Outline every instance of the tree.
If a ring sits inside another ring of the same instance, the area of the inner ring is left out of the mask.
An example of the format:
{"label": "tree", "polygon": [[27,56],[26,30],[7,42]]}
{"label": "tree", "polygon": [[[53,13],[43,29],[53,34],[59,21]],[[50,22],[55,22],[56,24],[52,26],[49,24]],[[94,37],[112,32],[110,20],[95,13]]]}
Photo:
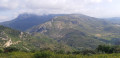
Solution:
{"label": "tree", "polygon": [[113,53],[115,49],[114,48],[113,46],[107,45],[100,45],[95,49],[99,52],[106,53]]}
{"label": "tree", "polygon": [[44,51],[40,52],[36,52],[34,55],[35,58],[49,58],[54,55],[54,53],[49,51]]}
{"label": "tree", "polygon": [[0,53],[3,53],[4,51],[4,49],[2,48],[0,48]]}

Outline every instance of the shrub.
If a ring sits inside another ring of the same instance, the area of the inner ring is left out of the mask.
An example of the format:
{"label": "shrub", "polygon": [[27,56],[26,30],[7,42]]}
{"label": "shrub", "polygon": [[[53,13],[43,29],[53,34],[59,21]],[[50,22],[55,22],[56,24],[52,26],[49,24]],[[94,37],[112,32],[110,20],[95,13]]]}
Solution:
{"label": "shrub", "polygon": [[120,53],[120,46],[113,46],[114,50],[114,53]]}
{"label": "shrub", "polygon": [[15,47],[6,47],[5,49],[4,47],[4,52],[8,52],[19,51],[19,49]]}
{"label": "shrub", "polygon": [[0,53],[3,53],[4,51],[4,49],[2,48],[0,48]]}
{"label": "shrub", "polygon": [[80,52],[84,55],[90,55],[95,54],[97,53],[93,50],[87,50],[87,49]]}
{"label": "shrub", "polygon": [[54,55],[54,53],[49,51],[45,51],[41,52],[36,52],[34,55],[35,58],[49,58]]}
{"label": "shrub", "polygon": [[80,51],[76,51],[72,52],[72,54],[80,54],[82,52]]}
{"label": "shrub", "polygon": [[114,46],[106,45],[100,45],[96,48],[98,52],[107,53],[113,53],[115,50]]}
{"label": "shrub", "polygon": [[56,52],[59,54],[65,54],[65,51],[64,50],[60,50]]}

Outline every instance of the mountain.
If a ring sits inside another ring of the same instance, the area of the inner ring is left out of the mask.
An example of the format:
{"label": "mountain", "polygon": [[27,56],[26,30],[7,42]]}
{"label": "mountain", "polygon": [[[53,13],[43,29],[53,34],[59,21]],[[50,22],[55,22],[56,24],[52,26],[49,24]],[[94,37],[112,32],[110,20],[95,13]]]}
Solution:
{"label": "mountain", "polygon": [[51,39],[46,36],[42,35],[38,35],[40,36],[38,38],[36,34],[36,36],[32,36],[28,33],[21,32],[16,30],[14,30],[10,28],[2,26],[0,26],[0,46],[1,48],[10,47],[16,47],[22,49],[20,50],[25,50],[29,51],[34,50],[46,49],[53,50],[62,50],[60,49],[67,51],[72,51],[71,48],[66,45],[57,43],[57,41]]}
{"label": "mountain", "polygon": [[[54,38],[54,40],[58,40],[56,41],[64,43],[74,48],[79,49],[89,48],[90,49],[96,48],[99,44],[112,44],[111,41],[113,37],[114,39],[113,35],[116,34],[118,38],[119,34],[119,31],[120,33],[119,27],[116,27],[114,26],[110,23],[104,20],[92,17],[86,16],[87,15],[77,14],[67,14],[63,16],[56,16],[54,17],[50,20],[42,24],[35,26],[28,30],[28,32],[32,33],[34,35],[43,34],[50,37],[50,38]],[[109,38],[109,39],[106,38],[110,37]]]}
{"label": "mountain", "polygon": [[[99,33],[103,34],[107,32],[108,33],[112,33],[117,31],[117,27],[111,26],[113,25],[108,22],[107,21],[95,18],[83,15],[75,14],[69,14],[71,15],[57,16],[53,18],[47,22],[44,23],[37,26],[35,26],[32,28],[31,28],[30,32],[36,32],[48,34],[48,36],[53,37],[57,37],[55,36],[54,35],[58,35],[57,34],[63,32],[65,34],[66,31],[67,33],[67,29],[70,29],[82,31],[86,33],[92,34],[96,34]],[[60,36],[56,36],[58,37],[63,37],[59,34]],[[111,32],[112,29],[116,29],[112,31]],[[50,34],[54,34],[52,35]]]}
{"label": "mountain", "polygon": [[[17,30],[24,31],[25,31],[30,28],[36,25],[41,24],[45,22],[50,20],[51,19],[55,16],[59,16],[58,15],[60,16],[60,14],[54,15],[56,14],[45,15],[41,15],[31,14],[23,13],[25,14],[21,14],[16,18],[11,21],[4,22],[0,23],[0,25],[3,25]],[[61,13],[61,15],[62,15],[62,14]]]}
{"label": "mountain", "polygon": [[120,24],[120,17],[114,17],[112,18],[103,18],[106,20],[112,23],[113,24]]}
{"label": "mountain", "polygon": [[[24,14],[20,15],[15,19],[11,21],[7,22],[0,23],[2,24],[2,25],[10,27],[15,29],[20,30],[27,32],[30,32],[31,35],[35,37],[41,39],[39,40],[49,41],[51,45],[52,42],[48,40],[54,40],[52,41],[58,43],[57,47],[58,45],[59,47],[59,43],[62,43],[63,45],[77,49],[86,49],[84,48],[94,49],[100,44],[106,44],[117,45],[115,44],[119,45],[120,39],[119,41],[120,33],[120,27],[113,24],[109,21],[102,19],[92,17],[81,14],[56,14],[42,15],[40,16],[32,14]],[[47,39],[43,39],[43,37],[47,37]],[[35,39],[36,41],[39,42],[37,39]],[[42,46],[47,46],[45,45],[44,45]],[[53,39],[50,39],[51,38]]]}
{"label": "mountain", "polygon": [[[120,17],[114,17],[110,18],[104,18],[104,20],[105,20],[112,24],[112,26],[116,27],[118,29],[120,28]],[[118,30],[116,31],[120,32]],[[113,31],[112,29],[111,31]],[[110,28],[109,27],[109,29],[110,29]]]}

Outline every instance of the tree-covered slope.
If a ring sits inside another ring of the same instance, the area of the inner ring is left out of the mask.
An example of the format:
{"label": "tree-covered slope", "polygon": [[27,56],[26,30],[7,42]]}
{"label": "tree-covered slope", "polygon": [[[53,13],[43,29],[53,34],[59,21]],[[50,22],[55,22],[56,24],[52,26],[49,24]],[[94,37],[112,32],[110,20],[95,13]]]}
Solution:
{"label": "tree-covered slope", "polygon": [[0,47],[2,48],[9,47],[13,46],[22,49],[20,50],[25,50],[29,51],[34,50],[46,49],[54,51],[55,50],[62,50],[62,49],[66,51],[70,51],[72,49],[66,45],[57,43],[56,41],[49,38],[43,35],[40,36],[39,34],[39,38],[36,34],[36,36],[31,36],[30,34],[22,32],[15,30],[12,29],[7,27],[1,26],[0,27]]}
{"label": "tree-covered slope", "polygon": [[34,35],[41,34],[43,34],[55,39],[56,40],[59,42],[61,42],[66,43],[66,44],[75,48],[94,48],[98,45],[101,44],[110,43],[109,40],[107,40],[101,37],[105,35],[105,34],[109,34],[117,32],[118,34],[119,29],[113,26],[109,23],[107,21],[91,17],[79,14],[69,14],[67,15],[61,16],[57,16],[53,18],[49,21],[34,27],[28,30],[30,32]]}
{"label": "tree-covered slope", "polygon": [[[101,19],[96,18],[87,16],[86,15],[78,14],[59,14],[38,16],[34,15],[30,15],[26,14],[28,15],[22,15],[18,16],[18,18],[12,21],[6,23],[2,23],[3,25],[8,26],[12,28],[24,31],[27,30],[27,32],[29,32],[33,35],[38,38],[45,37],[45,39],[47,35],[47,39],[45,41],[50,39],[48,38],[53,38],[56,42],[60,42],[61,43],[66,44],[74,48],[80,49],[85,48],[96,48],[97,45],[102,44],[116,44],[116,40],[118,42],[120,42],[118,39],[119,39],[120,35],[120,27],[114,25],[108,21]],[[35,42],[40,42],[36,40],[35,40]],[[41,40],[43,40],[42,38]],[[39,44],[38,46],[40,46]],[[45,46],[44,44],[43,46]]]}

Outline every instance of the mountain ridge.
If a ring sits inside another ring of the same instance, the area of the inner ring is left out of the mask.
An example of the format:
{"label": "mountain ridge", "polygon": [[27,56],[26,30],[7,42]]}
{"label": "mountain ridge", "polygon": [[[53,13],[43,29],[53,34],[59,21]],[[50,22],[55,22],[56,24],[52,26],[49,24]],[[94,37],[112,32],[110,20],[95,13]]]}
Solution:
{"label": "mountain ridge", "polygon": [[[43,17],[44,19],[50,16],[49,20],[46,21],[38,24],[34,25],[33,23],[34,26],[30,26],[30,28],[26,29],[27,31],[25,32],[30,32],[30,34],[37,37],[37,38],[41,38],[41,35],[48,36],[46,37],[51,38],[59,43],[62,43],[76,49],[85,49],[83,48],[95,49],[98,45],[103,44],[109,44],[113,45],[118,43],[115,43],[119,39],[119,35],[120,29],[119,29],[120,27],[115,26],[108,21],[105,21],[107,20],[92,17],[80,14],[61,14],[63,15],[58,14],[57,15],[53,15],[52,18],[50,15]],[[24,28],[25,27],[23,26],[27,24],[24,22],[25,24],[20,26]],[[28,17],[30,18],[29,15],[26,15],[25,18]],[[32,21],[31,22],[27,21],[26,21],[27,23],[31,23]],[[34,20],[32,19],[34,18],[30,19],[30,20]],[[16,25],[18,24],[19,25],[17,22]],[[116,38],[116,40],[113,39]],[[23,20],[25,19],[20,19]],[[19,20],[18,21],[19,23]]]}
{"label": "mountain ridge", "polygon": [[[102,24],[103,25],[107,25],[107,23],[99,19],[83,15],[82,16],[77,14],[78,15],[74,14],[69,14],[71,15],[57,16],[53,18],[53,19],[49,21],[34,27],[30,30],[28,31],[34,34],[32,35],[35,35],[41,33],[46,35],[52,38],[53,38],[58,41],[66,43],[68,41],[69,43],[71,39],[73,41],[71,42],[72,44],[68,43],[69,46],[71,46],[71,45],[75,48],[84,46],[85,46],[84,44],[87,43],[88,40],[88,43],[90,39],[92,40],[95,42],[99,42],[98,46],[101,42],[102,45],[103,41],[102,43],[101,41],[94,38],[93,39],[93,35],[87,36],[91,33],[91,30],[92,30],[92,32],[92,33],[96,31],[95,29],[93,30],[91,29],[93,29],[94,28],[89,29],[87,29],[86,25],[87,27],[88,25],[88,28],[90,28],[90,26],[94,27],[95,28],[97,27]],[[85,43],[80,43],[78,42],[76,43],[76,42],[77,40],[81,42],[82,39],[84,42]],[[95,23],[95,24],[97,23],[98,25],[95,25],[91,23]],[[73,45],[75,42],[76,44],[77,46],[75,47],[75,45]],[[86,36],[81,36],[84,34]],[[90,36],[92,36],[91,38],[89,39]],[[92,45],[92,46],[93,47],[95,45]],[[88,23],[89,21],[90,23],[90,24]],[[77,33],[78,31],[80,33]],[[81,46],[81,44],[83,44],[83,45]],[[70,34],[73,33],[72,35]],[[76,39],[73,38],[75,37]],[[68,39],[69,37],[70,39]],[[92,43],[94,44],[96,43]],[[76,31],[77,29],[77,32]],[[90,32],[87,32],[88,31]],[[78,36],[75,36],[76,35]],[[85,39],[86,38],[88,39]]]}
{"label": "mountain ridge", "polygon": [[0,23],[0,25],[4,25],[4,26],[12,28],[17,30],[24,31],[25,31],[30,28],[34,26],[45,22],[48,21],[55,16],[58,16],[59,15],[59,16],[63,14],[54,14],[46,15],[41,15],[31,14],[23,13],[25,14],[21,14],[16,18],[10,21]]}

